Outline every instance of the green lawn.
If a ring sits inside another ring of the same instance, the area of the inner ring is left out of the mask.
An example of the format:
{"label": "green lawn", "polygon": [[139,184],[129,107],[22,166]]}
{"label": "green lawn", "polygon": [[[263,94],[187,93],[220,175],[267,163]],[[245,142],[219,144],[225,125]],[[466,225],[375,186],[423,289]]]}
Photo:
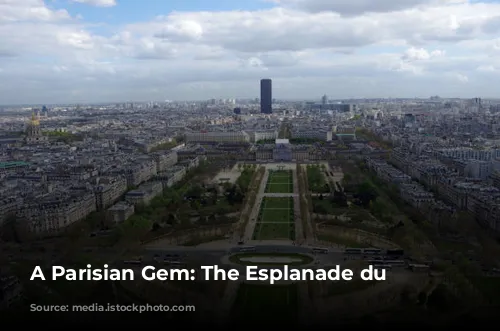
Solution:
{"label": "green lawn", "polygon": [[276,208],[290,208],[293,203],[293,199],[291,198],[272,198],[264,197],[262,203],[262,207],[267,209],[268,207],[269,209]]}
{"label": "green lawn", "polygon": [[293,188],[292,184],[276,183],[272,183],[274,184],[267,184],[265,193],[293,193]]}
{"label": "green lawn", "polygon": [[307,179],[310,192],[321,193],[326,193],[330,191],[330,190],[325,179],[324,169],[318,165],[307,165],[306,170]]}
{"label": "green lawn", "polygon": [[283,170],[281,171],[270,171],[267,183],[266,184],[266,188],[265,193],[293,193],[293,176],[291,170]]}
{"label": "green lawn", "polygon": [[254,231],[253,238],[255,240],[289,239],[294,240],[295,236],[294,219],[293,198],[271,198],[265,197],[262,202],[258,220]]}
{"label": "green lawn", "polygon": [[296,284],[290,285],[265,285],[241,284],[233,307],[232,316],[236,322],[253,323],[262,324],[262,326],[276,323],[283,324],[290,324],[298,322],[298,292]]}
{"label": "green lawn", "polygon": [[288,208],[278,209],[268,209],[266,208],[261,211],[259,220],[264,223],[289,223],[290,221],[290,217],[293,217],[293,210]]}
{"label": "green lawn", "polygon": [[294,233],[293,225],[285,223],[257,223],[254,234],[254,240],[275,240],[273,239],[280,240],[278,239],[294,240],[295,236],[295,231]]}

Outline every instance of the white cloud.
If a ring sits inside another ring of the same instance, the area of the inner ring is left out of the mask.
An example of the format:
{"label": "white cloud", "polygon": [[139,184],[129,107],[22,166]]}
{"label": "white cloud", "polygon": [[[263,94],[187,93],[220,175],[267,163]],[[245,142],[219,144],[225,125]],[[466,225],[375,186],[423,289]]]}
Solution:
{"label": "white cloud", "polygon": [[93,6],[102,7],[112,7],[116,5],[116,0],[71,0],[74,2],[81,3]]}
{"label": "white cloud", "polygon": [[457,78],[459,82],[464,83],[468,83],[469,81],[469,80],[468,76],[461,74],[456,74],[456,78]]}
{"label": "white cloud", "polygon": [[498,69],[491,65],[487,65],[485,66],[479,66],[477,69],[478,71],[483,72],[497,72],[498,70]]}
{"label": "white cloud", "polygon": [[269,1],[288,7],[302,9],[311,12],[316,12],[331,11],[349,15],[371,12],[383,12],[398,11],[410,8],[432,6],[442,6],[467,3],[467,0],[383,0],[301,0],[274,0]]}
{"label": "white cloud", "polygon": [[[465,96],[494,95],[496,91],[491,69],[500,68],[500,3],[471,3],[434,0],[408,1],[372,1],[364,6],[362,1],[308,1],[309,6],[328,6],[322,9],[306,8],[297,1],[285,0],[280,2],[280,7],[257,11],[175,12],[158,17],[154,20],[113,27],[114,35],[100,34],[98,29],[64,10],[54,10],[39,0],[0,0],[0,78],[10,84],[0,84],[0,101],[17,103],[149,99],[201,99],[215,97],[258,97],[258,80],[264,76],[273,78],[277,98],[319,97],[325,93],[332,97],[365,96],[416,96],[456,94],[460,87]],[[350,9],[340,10],[341,4],[349,4]],[[20,90],[26,93],[13,93]]]}
{"label": "white cloud", "polygon": [[31,21],[48,22],[61,20],[70,18],[67,10],[51,10],[45,6],[43,0],[0,0],[0,23]]}
{"label": "white cloud", "polygon": [[430,52],[423,48],[417,48],[413,47],[407,50],[406,50],[402,57],[403,60],[406,61],[411,62],[415,61],[428,60],[432,58],[437,57],[444,56],[445,52],[441,50],[434,50]]}

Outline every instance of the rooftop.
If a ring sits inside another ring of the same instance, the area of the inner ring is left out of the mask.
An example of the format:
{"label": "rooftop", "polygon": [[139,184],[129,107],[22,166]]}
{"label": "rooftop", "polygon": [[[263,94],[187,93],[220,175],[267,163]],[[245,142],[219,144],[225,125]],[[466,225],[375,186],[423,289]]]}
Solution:
{"label": "rooftop", "polygon": [[11,167],[22,166],[29,166],[29,163],[20,161],[12,161],[10,162],[0,162],[0,169],[11,168]]}

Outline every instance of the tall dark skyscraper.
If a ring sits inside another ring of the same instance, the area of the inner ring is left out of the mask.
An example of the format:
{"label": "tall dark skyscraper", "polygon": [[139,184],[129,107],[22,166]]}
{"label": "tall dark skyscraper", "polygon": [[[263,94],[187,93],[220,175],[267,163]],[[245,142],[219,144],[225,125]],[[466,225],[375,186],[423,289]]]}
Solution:
{"label": "tall dark skyscraper", "polygon": [[260,91],[261,95],[260,97],[261,109],[261,113],[270,114],[272,113],[272,80],[270,79],[262,79],[260,82]]}

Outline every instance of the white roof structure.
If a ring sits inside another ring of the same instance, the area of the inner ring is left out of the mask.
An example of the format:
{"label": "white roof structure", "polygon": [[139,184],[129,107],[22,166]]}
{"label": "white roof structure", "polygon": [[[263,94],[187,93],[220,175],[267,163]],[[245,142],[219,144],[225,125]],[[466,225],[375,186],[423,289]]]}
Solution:
{"label": "white roof structure", "polygon": [[275,142],[277,144],[289,144],[289,139],[276,139]]}

